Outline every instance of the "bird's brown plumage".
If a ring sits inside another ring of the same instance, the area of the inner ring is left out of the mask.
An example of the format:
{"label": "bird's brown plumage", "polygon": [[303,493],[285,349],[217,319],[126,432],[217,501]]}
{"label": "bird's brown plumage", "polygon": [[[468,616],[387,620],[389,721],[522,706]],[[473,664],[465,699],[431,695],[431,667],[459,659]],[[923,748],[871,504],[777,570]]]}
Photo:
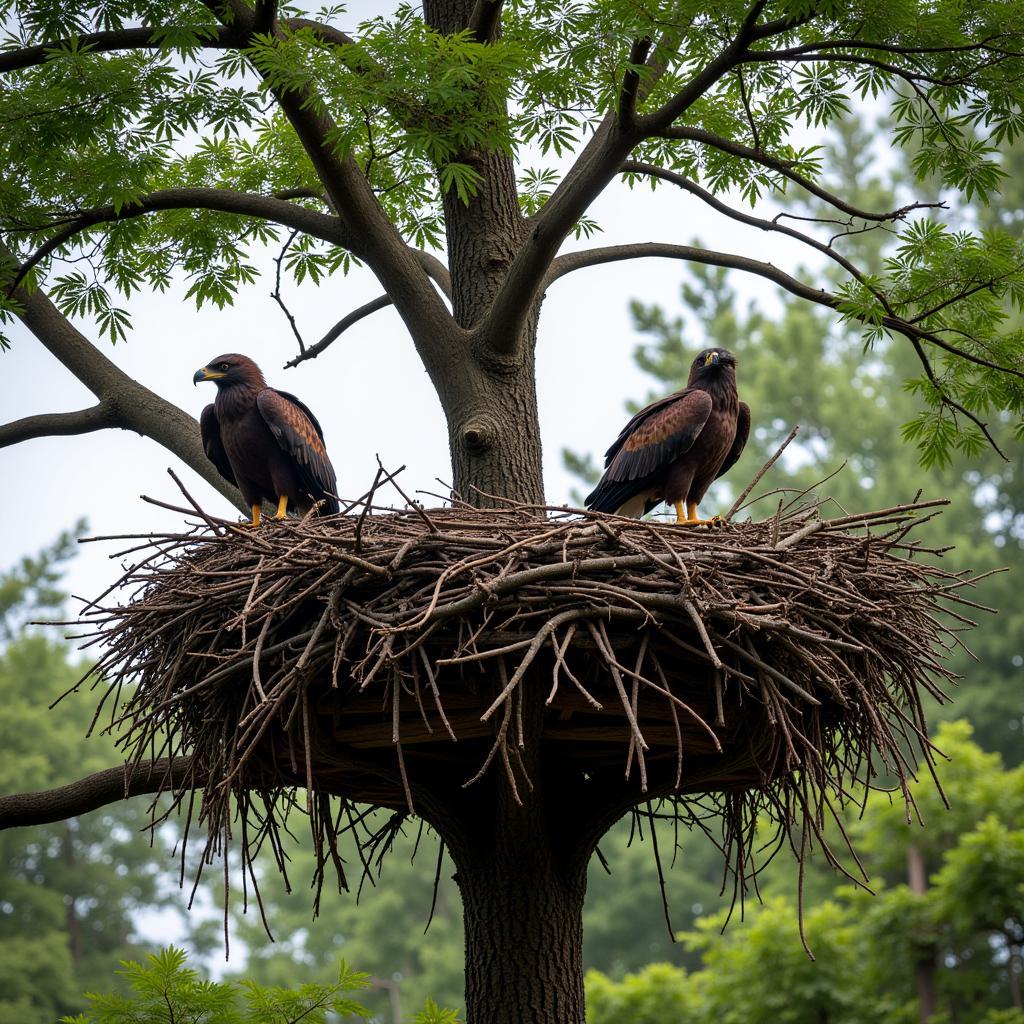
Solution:
{"label": "bird's brown plumage", "polygon": [[713,481],[738,461],[750,432],[750,407],[737,399],[734,357],[724,349],[705,349],[693,362],[687,387],[642,409],[625,426],[606,454],[605,473],[585,502],[592,510],[640,516],[662,501],[676,506],[679,519],[684,505],[689,509],[689,521],[696,521],[696,507]]}
{"label": "bird's brown plumage", "polygon": [[[336,475],[327,454],[321,426],[311,411],[296,396],[267,387],[261,371],[251,359],[234,353],[217,357],[195,374],[194,381],[213,380],[218,386],[217,399],[203,410],[200,421],[204,450],[223,477],[238,486],[248,504],[256,510],[264,499],[278,502],[281,515],[286,504],[303,513],[319,500],[323,514],[337,514]],[[254,521],[258,522],[258,512],[254,511]]]}

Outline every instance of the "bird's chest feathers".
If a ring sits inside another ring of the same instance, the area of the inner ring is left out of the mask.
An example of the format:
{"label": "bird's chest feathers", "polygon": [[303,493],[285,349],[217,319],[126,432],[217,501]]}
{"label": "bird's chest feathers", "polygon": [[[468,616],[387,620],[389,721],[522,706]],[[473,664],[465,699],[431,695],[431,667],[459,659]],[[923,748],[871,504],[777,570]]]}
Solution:
{"label": "bird's chest feathers", "polygon": [[215,404],[215,410],[220,424],[224,447],[230,459],[236,463],[248,461],[247,455],[254,451],[275,450],[277,445],[256,404],[257,393],[249,389],[234,388],[218,394]]}

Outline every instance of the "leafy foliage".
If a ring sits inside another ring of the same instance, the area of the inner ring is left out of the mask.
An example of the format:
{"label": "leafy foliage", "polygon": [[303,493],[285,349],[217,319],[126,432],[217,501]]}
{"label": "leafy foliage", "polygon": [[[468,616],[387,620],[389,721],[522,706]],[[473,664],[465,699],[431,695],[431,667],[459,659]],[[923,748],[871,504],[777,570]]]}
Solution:
{"label": "leafy foliage", "polygon": [[[805,905],[802,934],[814,958],[803,950],[797,905],[778,890],[791,882],[776,864],[768,873],[766,902],[749,906],[743,920],[725,924],[728,910],[701,918],[681,937],[687,949],[701,953],[699,969],[688,971],[671,964],[654,964],[617,982],[594,970],[588,976],[588,1022],[598,1024],[628,1020],[633,1024],[657,1024],[670,1019],[689,1024],[829,1021],[835,1024],[857,1024],[869,1018],[904,1024],[919,1020],[913,973],[922,956],[934,966],[940,1007],[954,1019],[1013,1020],[1020,1011],[1007,1008],[1021,975],[1021,855],[1020,801],[1024,796],[1024,769],[1005,770],[997,755],[985,754],[971,739],[970,728],[963,723],[942,726],[936,740],[951,760],[940,772],[955,811],[943,820],[941,809],[926,810],[927,829],[908,823],[885,793],[873,794],[855,828],[874,894],[832,880],[830,897]],[[929,845],[932,883],[921,896],[902,883],[908,847],[925,839]],[[913,793],[927,807],[935,788],[921,780]],[[1004,796],[998,812],[988,810],[997,791]]]}
{"label": "leafy foliage", "polygon": [[[439,249],[445,243],[445,202],[466,205],[493,187],[480,154],[499,154],[518,163],[522,211],[536,217],[566,183],[568,160],[581,154],[600,125],[641,126],[630,155],[649,169],[626,175],[630,188],[658,171],[681,176],[729,204],[735,196],[755,207],[808,187],[831,203],[814,236],[840,233],[827,244],[842,267],[833,304],[874,344],[904,325],[919,356],[919,369],[909,377],[917,408],[904,436],[919,445],[924,466],[945,466],[956,450],[974,456],[989,442],[978,423],[1000,413],[1024,423],[1023,335],[1006,324],[1006,312],[1024,303],[1024,247],[995,222],[982,232],[940,220],[937,198],[944,188],[982,206],[991,201],[1008,175],[999,151],[1022,136],[1024,79],[1019,70],[1024,14],[1016,0],[935,4],[925,0],[843,0],[810,6],[803,0],[723,0],[711,10],[695,0],[568,2],[561,0],[508,0],[499,34],[482,42],[470,27],[427,25],[420,9],[404,2],[343,32],[342,9],[282,8],[276,22],[242,34],[235,18],[196,0],[119,0],[58,6],[46,0],[6,0],[0,7],[8,19],[0,55],[42,46],[47,58],[17,64],[2,76],[0,227],[17,259],[47,248],[27,280],[47,287],[64,314],[91,319],[100,335],[118,342],[132,327],[123,301],[142,288],[165,289],[178,280],[198,306],[228,304],[257,277],[256,249],[280,241],[281,225],[265,211],[214,212],[178,190],[211,189],[251,196],[282,196],[298,206],[323,209],[322,161],[351,159],[400,235],[413,246]],[[851,205],[848,191],[827,192],[828,167],[817,139],[849,117],[855,102],[884,97],[891,110],[893,139],[925,193],[899,208]],[[356,255],[347,241],[304,235],[286,265],[297,283],[347,271]],[[889,259],[869,272],[846,261],[846,242],[864,224],[887,225],[899,239]],[[303,146],[284,107],[290,97],[324,123],[323,151]],[[148,42],[102,40],[89,33],[126,33],[141,25],[153,29]],[[583,208],[567,228],[578,238],[593,236],[599,225]],[[732,39],[746,39],[742,56],[717,74]],[[654,52],[643,62],[632,51],[636,40],[650,40]],[[625,82],[635,79],[629,114],[622,109]],[[553,166],[527,168],[537,153]],[[141,217],[157,194],[159,213]],[[0,310],[9,317],[15,300],[7,297]]]}
{"label": "leafy foliage", "polygon": [[[58,1015],[79,1008],[81,991],[106,977],[110,960],[138,954],[143,948],[136,933],[135,912],[166,905],[172,890],[161,873],[167,868],[175,829],[163,827],[151,839],[141,830],[148,820],[144,807],[124,803],[57,824],[0,833],[0,1019],[29,1024],[51,1024]],[[58,611],[64,599],[59,590],[60,563],[70,555],[80,524],[39,555],[23,558],[18,566],[0,575],[0,739],[5,755],[0,766],[0,792],[31,791],[65,783],[83,774],[108,767],[117,758],[108,736],[85,740],[92,713],[83,705],[70,702],[58,716],[47,706],[79,679],[83,667],[70,662],[66,646],[23,626],[25,619]]]}
{"label": "leafy foliage", "polygon": [[188,965],[185,950],[169,947],[156,954],[149,955],[143,964],[132,961],[123,961],[121,973],[131,989],[130,995],[89,993],[89,1013],[61,1018],[64,1024],[138,1024],[142,1021],[161,1024],[184,1020],[197,1024],[299,1024],[327,1024],[337,1020],[368,1019],[367,1011],[349,995],[367,987],[366,975],[351,971],[342,960],[336,982],[328,984],[307,984],[294,988],[269,987],[250,982],[215,982],[203,979]]}

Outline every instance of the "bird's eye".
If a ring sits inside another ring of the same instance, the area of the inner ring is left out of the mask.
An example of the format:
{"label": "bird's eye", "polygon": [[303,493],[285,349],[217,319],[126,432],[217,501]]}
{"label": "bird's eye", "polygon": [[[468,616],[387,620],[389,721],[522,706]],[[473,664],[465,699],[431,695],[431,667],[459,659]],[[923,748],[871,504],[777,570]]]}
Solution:
{"label": "bird's eye", "polygon": [[226,362],[222,362],[219,366],[219,369],[224,372],[228,372],[230,369],[230,364]]}

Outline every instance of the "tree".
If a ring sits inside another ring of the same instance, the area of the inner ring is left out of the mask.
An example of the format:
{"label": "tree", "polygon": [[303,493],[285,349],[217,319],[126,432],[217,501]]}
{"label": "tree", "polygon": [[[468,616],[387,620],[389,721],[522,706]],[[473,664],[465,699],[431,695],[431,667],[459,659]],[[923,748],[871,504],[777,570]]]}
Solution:
{"label": "tree", "polygon": [[[225,304],[255,277],[246,246],[287,238],[281,258],[297,278],[320,280],[358,260],[369,267],[385,290],[380,299],[346,315],[323,343],[298,354],[310,359],[354,321],[391,302],[402,316],[447,417],[454,489],[474,503],[543,501],[533,361],[543,294],[563,276],[600,264],[653,256],[742,269],[864,327],[869,345],[891,332],[915,359],[916,427],[923,454],[995,444],[985,417],[1024,409],[1019,332],[1002,331],[1002,302],[1024,299],[1021,248],[1005,235],[950,232],[926,198],[889,210],[866,210],[823,187],[820,153],[798,140],[843,115],[851,98],[893,90],[897,142],[915,147],[915,170],[984,201],[1001,176],[990,144],[1019,133],[1024,14],[1015,0],[942,5],[902,0],[881,6],[848,0],[725,0],[709,12],[693,0],[673,0],[645,7],[623,0],[578,4],[437,0],[366,21],[354,37],[337,26],[339,11],[308,12],[265,0],[175,0],[59,5],[31,1],[5,5],[11,34],[0,60],[6,116],[0,203],[7,319],[15,318],[97,395],[98,404],[75,413],[34,416],[0,428],[0,443],[119,426],[146,433],[229,494],[203,456],[193,421],[128,378],[69,319],[83,316],[112,341],[125,336],[131,317],[117,297],[183,282],[197,303]],[[607,806],[572,838],[563,814],[582,805],[554,783],[519,809],[502,790],[464,819],[445,822],[467,916],[469,1019],[582,1017],[581,918],[587,860],[598,835],[629,805]],[[719,212],[799,243],[841,268],[847,276],[833,292],[749,255],[639,241],[561,252],[570,235],[590,233],[592,202],[618,180],[674,185]],[[830,205],[829,223],[800,229],[738,207],[791,188],[804,189]],[[900,228],[899,251],[880,276],[863,273],[843,252],[843,236],[869,225]],[[517,169],[517,159],[530,146],[573,162],[567,169]],[[539,726],[540,697],[524,714],[527,731]],[[153,784],[141,770],[132,776],[132,793]],[[116,773],[104,778],[115,795],[126,781]],[[443,235],[447,267],[436,257]]]}
{"label": "tree", "polygon": [[121,973],[130,985],[131,995],[115,993],[89,995],[90,1013],[61,1019],[66,1024],[132,1024],[139,1021],[168,1024],[184,1019],[197,1024],[296,1024],[300,1021],[316,1024],[339,1020],[368,1020],[368,1012],[351,996],[367,986],[367,976],[350,970],[342,961],[336,982],[329,984],[312,983],[290,988],[261,986],[251,982],[208,982],[188,966],[185,951],[171,947],[148,957],[144,965],[133,961],[123,961]]}
{"label": "tree", "polygon": [[[628,1019],[635,1024],[678,1019],[689,1024],[783,1021],[852,1024],[872,1018],[900,1024],[917,1021],[1014,1020],[1020,1012],[1020,913],[1024,832],[1020,828],[1024,778],[1021,768],[1006,770],[998,757],[977,746],[966,723],[945,723],[936,738],[951,759],[938,769],[954,810],[946,811],[931,785],[922,780],[912,785],[930,828],[907,822],[903,810],[884,792],[872,793],[861,818],[849,813],[846,827],[854,830],[873,893],[837,882],[833,874],[827,898],[804,901],[802,928],[793,898],[781,893],[792,884],[790,865],[772,863],[764,879],[766,899],[724,929],[726,910],[702,918],[681,937],[701,958],[689,972],[675,965],[654,964],[617,982],[598,972],[588,973],[588,1021],[599,1024]],[[903,881],[908,851],[923,842],[931,885],[918,893]],[[935,1005],[925,1012],[914,979],[923,951],[933,960]],[[815,959],[805,953],[802,938]]]}

